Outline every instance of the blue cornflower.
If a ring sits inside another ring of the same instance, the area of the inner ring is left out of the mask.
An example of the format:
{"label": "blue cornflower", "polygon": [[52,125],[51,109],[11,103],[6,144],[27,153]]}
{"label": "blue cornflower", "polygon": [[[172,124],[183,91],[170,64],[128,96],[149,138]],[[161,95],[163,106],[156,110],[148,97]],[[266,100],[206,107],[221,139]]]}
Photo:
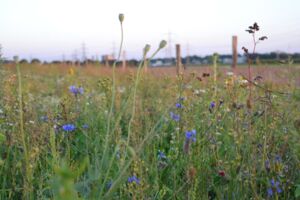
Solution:
{"label": "blue cornflower", "polygon": [[281,156],[277,154],[276,156],[275,154],[275,160],[278,164],[279,163],[282,161]]}
{"label": "blue cornflower", "polygon": [[172,112],[170,112],[170,116],[174,121],[178,122],[180,119],[180,115],[178,115]]}
{"label": "blue cornflower", "polygon": [[185,97],[181,97],[177,99],[180,101],[184,101],[185,99]]}
{"label": "blue cornflower", "polygon": [[176,103],[176,108],[183,108],[183,105],[180,103]]}
{"label": "blue cornflower", "polygon": [[270,165],[270,161],[267,159],[265,162],[265,167],[267,171],[270,171],[271,167]]}
{"label": "blue cornflower", "polygon": [[110,189],[113,183],[114,182],[110,181],[106,184],[106,188],[109,189]]}
{"label": "blue cornflower", "polygon": [[88,129],[90,127],[86,124],[85,124],[81,127],[84,129]]}
{"label": "blue cornflower", "polygon": [[277,188],[276,186],[276,189],[277,193],[282,193],[282,189],[278,186]]}
{"label": "blue cornflower", "polygon": [[128,177],[128,183],[134,183],[135,181],[136,184],[140,184],[140,179],[139,179],[134,175],[135,176]]}
{"label": "blue cornflower", "polygon": [[190,131],[187,131],[185,132],[186,136],[186,140],[191,140],[195,142],[196,140],[196,130],[194,129]]}
{"label": "blue cornflower", "polygon": [[213,109],[216,105],[216,104],[213,100],[210,104],[210,109]]}
{"label": "blue cornflower", "polygon": [[268,197],[269,197],[273,196],[273,192],[272,188],[268,188],[267,191]]}
{"label": "blue cornflower", "polygon": [[74,94],[76,96],[79,94],[83,94],[84,93],[84,89],[81,87],[77,87],[73,85],[69,87],[70,92]]}
{"label": "blue cornflower", "polygon": [[166,157],[165,153],[159,150],[158,153],[158,158],[161,159],[166,159]]}
{"label": "blue cornflower", "polygon": [[275,179],[271,179],[270,182],[272,188],[269,189],[275,188],[277,193],[280,194],[278,193],[282,193],[282,189],[280,187],[280,182],[278,181],[273,180]]}
{"label": "blue cornflower", "polygon": [[272,179],[271,178],[270,183],[273,188],[275,186],[275,182],[274,179]]}
{"label": "blue cornflower", "polygon": [[62,126],[62,129],[67,132],[69,132],[74,131],[76,127],[75,126],[74,124],[66,124]]}

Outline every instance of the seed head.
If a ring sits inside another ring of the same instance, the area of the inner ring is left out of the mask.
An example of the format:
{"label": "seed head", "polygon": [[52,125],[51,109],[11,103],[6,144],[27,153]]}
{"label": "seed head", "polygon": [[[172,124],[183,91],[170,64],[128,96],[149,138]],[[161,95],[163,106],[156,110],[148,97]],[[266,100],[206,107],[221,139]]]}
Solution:
{"label": "seed head", "polygon": [[168,43],[164,40],[162,40],[159,45],[160,50],[161,49],[164,48],[167,44]]}
{"label": "seed head", "polygon": [[146,44],[144,48],[144,55],[146,55],[149,51],[151,47],[149,44]]}
{"label": "seed head", "polygon": [[258,39],[262,41],[268,39],[268,37],[267,36],[263,36]]}
{"label": "seed head", "polygon": [[248,54],[248,49],[244,47],[242,47],[242,51],[243,50],[245,54]]}
{"label": "seed head", "polygon": [[119,16],[119,20],[121,24],[124,20],[124,14],[120,13]]}

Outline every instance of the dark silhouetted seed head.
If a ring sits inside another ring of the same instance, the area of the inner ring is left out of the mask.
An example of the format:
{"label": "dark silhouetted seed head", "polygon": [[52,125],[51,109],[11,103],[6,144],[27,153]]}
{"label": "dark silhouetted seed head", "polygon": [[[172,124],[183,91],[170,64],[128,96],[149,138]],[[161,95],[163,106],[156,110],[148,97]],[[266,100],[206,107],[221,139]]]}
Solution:
{"label": "dark silhouetted seed head", "polygon": [[242,51],[243,50],[245,54],[248,54],[248,49],[244,47],[242,47]]}
{"label": "dark silhouetted seed head", "polygon": [[268,39],[268,37],[267,36],[263,36],[258,39],[262,41]]}

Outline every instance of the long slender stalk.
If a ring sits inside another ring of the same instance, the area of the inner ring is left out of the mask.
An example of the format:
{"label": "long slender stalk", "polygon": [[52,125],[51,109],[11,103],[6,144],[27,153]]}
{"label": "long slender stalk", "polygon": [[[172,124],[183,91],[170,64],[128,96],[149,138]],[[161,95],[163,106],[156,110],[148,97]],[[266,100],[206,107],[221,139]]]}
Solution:
{"label": "long slender stalk", "polygon": [[30,190],[30,170],[29,161],[28,150],[27,146],[26,137],[24,129],[24,125],[23,108],[23,102],[22,87],[22,83],[20,67],[18,62],[16,59],[16,65],[18,80],[18,94],[19,112],[20,134],[22,143],[23,153],[24,151],[25,167],[24,187],[25,188],[24,191],[23,195],[24,199],[31,199],[31,192],[26,190],[29,188]]}
{"label": "long slender stalk", "polygon": [[[136,100],[136,96],[138,84],[140,80],[141,69],[143,65],[144,62],[148,62],[146,60],[146,53],[144,53],[143,60],[139,65],[137,72],[137,76],[136,77],[134,90],[133,97],[133,105],[132,110],[131,117],[129,121],[128,129],[128,133],[126,146],[130,145],[129,144],[131,134],[131,130],[133,119],[134,121],[136,106],[135,108]],[[158,48],[152,55],[149,60],[150,60],[159,52],[160,48]]]}
{"label": "long slender stalk", "polygon": [[120,60],[123,44],[123,39],[124,35],[123,30],[123,25],[122,21],[120,21],[121,33],[121,39],[118,56],[113,65],[112,70],[113,68],[112,77],[112,94],[110,110],[108,115],[107,124],[107,129],[105,139],[104,151],[103,152],[101,161],[100,165],[100,169],[102,169],[104,161],[106,157],[109,142],[109,136],[111,123],[113,112],[115,101],[115,97],[116,77],[115,73],[116,63]]}

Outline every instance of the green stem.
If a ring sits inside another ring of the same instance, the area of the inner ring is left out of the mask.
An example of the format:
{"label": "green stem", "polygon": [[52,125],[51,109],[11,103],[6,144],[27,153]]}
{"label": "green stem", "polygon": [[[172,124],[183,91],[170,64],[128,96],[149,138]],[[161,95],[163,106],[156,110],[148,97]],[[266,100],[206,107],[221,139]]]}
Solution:
{"label": "green stem", "polygon": [[22,87],[22,83],[20,67],[18,61],[16,64],[18,80],[18,92],[19,110],[20,130],[22,145],[24,153],[25,165],[25,176],[24,181],[25,189],[23,195],[25,199],[31,199],[31,192],[26,190],[29,188],[30,180],[30,171],[29,162],[28,151],[26,141],[26,137],[24,129],[24,125],[23,108],[23,104]]}
{"label": "green stem", "polygon": [[123,26],[122,22],[120,23],[121,29],[121,39],[119,51],[118,56],[114,63],[113,64],[113,71],[112,78],[113,76],[112,85],[112,92],[111,105],[110,110],[108,116],[107,125],[107,129],[105,138],[105,142],[104,149],[100,165],[100,169],[102,169],[104,161],[106,157],[109,142],[109,136],[111,123],[111,119],[112,117],[115,100],[115,89],[116,85],[115,71],[117,61],[121,60],[120,59],[123,43]]}
{"label": "green stem", "polygon": [[[132,122],[133,122],[135,116],[135,112],[136,108],[135,109],[136,100],[136,96],[138,84],[140,80],[141,69],[143,65],[144,62],[148,62],[146,60],[146,53],[144,53],[143,60],[139,65],[138,67],[136,81],[135,79],[135,84],[133,96],[133,105],[132,110],[131,117],[129,121],[128,130],[128,134],[127,138],[126,147],[129,145],[131,133]],[[153,58],[160,50],[160,48],[158,48],[151,56],[149,60],[153,59]]]}

